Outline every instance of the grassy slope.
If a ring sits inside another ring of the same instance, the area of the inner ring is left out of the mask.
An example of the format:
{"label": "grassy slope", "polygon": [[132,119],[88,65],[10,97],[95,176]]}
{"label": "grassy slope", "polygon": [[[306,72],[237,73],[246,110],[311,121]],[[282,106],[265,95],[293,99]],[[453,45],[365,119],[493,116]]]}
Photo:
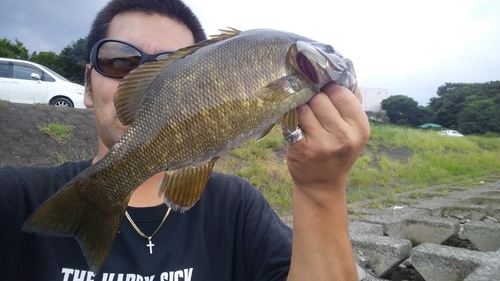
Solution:
{"label": "grassy slope", "polygon": [[[452,183],[460,185],[469,184],[473,181],[477,183],[480,177],[500,173],[500,138],[488,138],[476,136],[467,136],[463,138],[456,138],[440,136],[434,131],[425,131],[388,125],[373,124],[370,141],[351,171],[348,186],[348,202],[355,202],[365,199],[381,196],[390,196],[396,193],[446,183]],[[271,204],[280,212],[288,212],[291,208],[292,182],[287,170],[283,149],[286,144],[278,128],[273,130],[270,134],[258,142],[251,141],[234,150],[228,155],[223,156],[216,165],[215,170],[238,175],[245,178],[262,191]]]}

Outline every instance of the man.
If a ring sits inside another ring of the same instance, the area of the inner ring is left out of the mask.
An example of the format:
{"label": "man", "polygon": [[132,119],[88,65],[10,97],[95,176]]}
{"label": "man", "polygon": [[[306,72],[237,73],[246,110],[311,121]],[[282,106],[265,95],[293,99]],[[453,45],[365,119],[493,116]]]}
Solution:
{"label": "man", "polygon": [[64,164],[60,167],[46,168],[29,167],[0,169],[0,215],[2,228],[0,239],[0,276],[6,280],[261,280],[356,280],[356,272],[349,239],[347,223],[346,182],[349,171],[366,143],[369,135],[369,124],[359,102],[360,97],[341,86],[329,85],[307,104],[298,108],[299,124],[305,132],[305,138],[288,146],[287,159],[289,170],[294,182],[293,205],[294,218],[293,241],[291,230],[282,223],[258,191],[240,178],[213,173],[199,202],[186,213],[170,212],[156,193],[163,173],[155,175],[141,185],[132,195],[127,212],[108,259],[98,274],[90,271],[79,246],[74,238],[49,237],[22,232],[21,225],[34,210],[81,171],[100,160],[127,129],[117,119],[113,99],[117,86],[128,70],[117,65],[98,65],[99,50],[109,37],[120,41],[110,49],[129,48],[143,54],[164,54],[206,39],[197,19],[180,0],[113,0],[97,16],[87,39],[90,62],[86,68],[85,105],[94,109],[99,143],[98,154],[92,160]]}

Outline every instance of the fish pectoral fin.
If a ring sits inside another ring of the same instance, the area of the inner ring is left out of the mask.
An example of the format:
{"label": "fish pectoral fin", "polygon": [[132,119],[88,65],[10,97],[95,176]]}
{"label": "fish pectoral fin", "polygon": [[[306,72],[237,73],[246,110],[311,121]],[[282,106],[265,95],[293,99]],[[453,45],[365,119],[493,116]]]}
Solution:
{"label": "fish pectoral fin", "polygon": [[303,88],[302,83],[297,75],[291,74],[292,75],[285,76],[271,82],[265,86],[261,89],[262,93],[260,95],[264,101],[273,102],[281,102],[285,100],[291,96],[297,93]]}
{"label": "fish pectoral fin", "polygon": [[272,124],[272,125],[262,132],[261,135],[255,140],[258,141],[260,140],[269,134],[274,127],[275,125],[276,124]]}
{"label": "fish pectoral fin", "polygon": [[219,157],[215,157],[208,161],[197,165],[184,167],[174,170],[167,170],[160,185],[159,192],[160,197],[163,193],[165,203],[174,210],[182,212],[188,210],[198,201],[202,194],[212,171],[213,165],[215,164]]}
{"label": "fish pectoral fin", "polygon": [[81,181],[73,181],[37,209],[24,223],[22,229],[27,232],[55,236],[75,236],[81,247],[90,268],[93,272],[98,273],[100,269],[107,259],[114,243],[115,238],[120,228],[127,205],[106,205],[96,204],[84,199],[80,190]]}
{"label": "fish pectoral fin", "polygon": [[278,120],[278,124],[283,128],[287,129],[292,132],[295,131],[298,127],[298,117],[296,109],[292,109],[286,113]]}
{"label": "fish pectoral fin", "polygon": [[114,102],[118,118],[123,125],[130,125],[134,120],[138,109],[142,103],[144,97],[152,83],[156,80],[163,68],[172,61],[168,59],[146,63],[133,70],[123,78],[118,87],[114,98]]}

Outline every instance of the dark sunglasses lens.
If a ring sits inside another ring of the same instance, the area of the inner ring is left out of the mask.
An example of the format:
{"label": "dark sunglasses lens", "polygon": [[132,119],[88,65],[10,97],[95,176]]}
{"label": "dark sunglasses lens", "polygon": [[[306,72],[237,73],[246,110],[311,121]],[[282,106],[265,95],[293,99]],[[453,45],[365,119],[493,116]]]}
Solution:
{"label": "dark sunglasses lens", "polygon": [[132,70],[139,66],[141,61],[141,53],[136,49],[124,43],[118,42],[109,41],[102,44],[99,48],[97,54],[97,64],[100,71],[108,75],[122,77],[129,73]]}

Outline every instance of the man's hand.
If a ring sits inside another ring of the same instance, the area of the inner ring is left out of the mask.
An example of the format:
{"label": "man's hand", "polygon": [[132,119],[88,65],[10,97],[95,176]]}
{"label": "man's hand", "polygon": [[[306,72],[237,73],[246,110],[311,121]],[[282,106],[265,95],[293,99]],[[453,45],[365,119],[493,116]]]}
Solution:
{"label": "man's hand", "polygon": [[305,138],[288,147],[287,159],[290,172],[296,186],[311,199],[321,203],[325,192],[333,191],[332,183],[345,183],[349,171],[363,149],[368,140],[370,131],[368,119],[360,104],[361,98],[358,88],[354,94],[344,87],[329,83],[322,92],[313,97],[307,104],[302,106],[297,109],[299,117],[299,125],[305,133]]}

